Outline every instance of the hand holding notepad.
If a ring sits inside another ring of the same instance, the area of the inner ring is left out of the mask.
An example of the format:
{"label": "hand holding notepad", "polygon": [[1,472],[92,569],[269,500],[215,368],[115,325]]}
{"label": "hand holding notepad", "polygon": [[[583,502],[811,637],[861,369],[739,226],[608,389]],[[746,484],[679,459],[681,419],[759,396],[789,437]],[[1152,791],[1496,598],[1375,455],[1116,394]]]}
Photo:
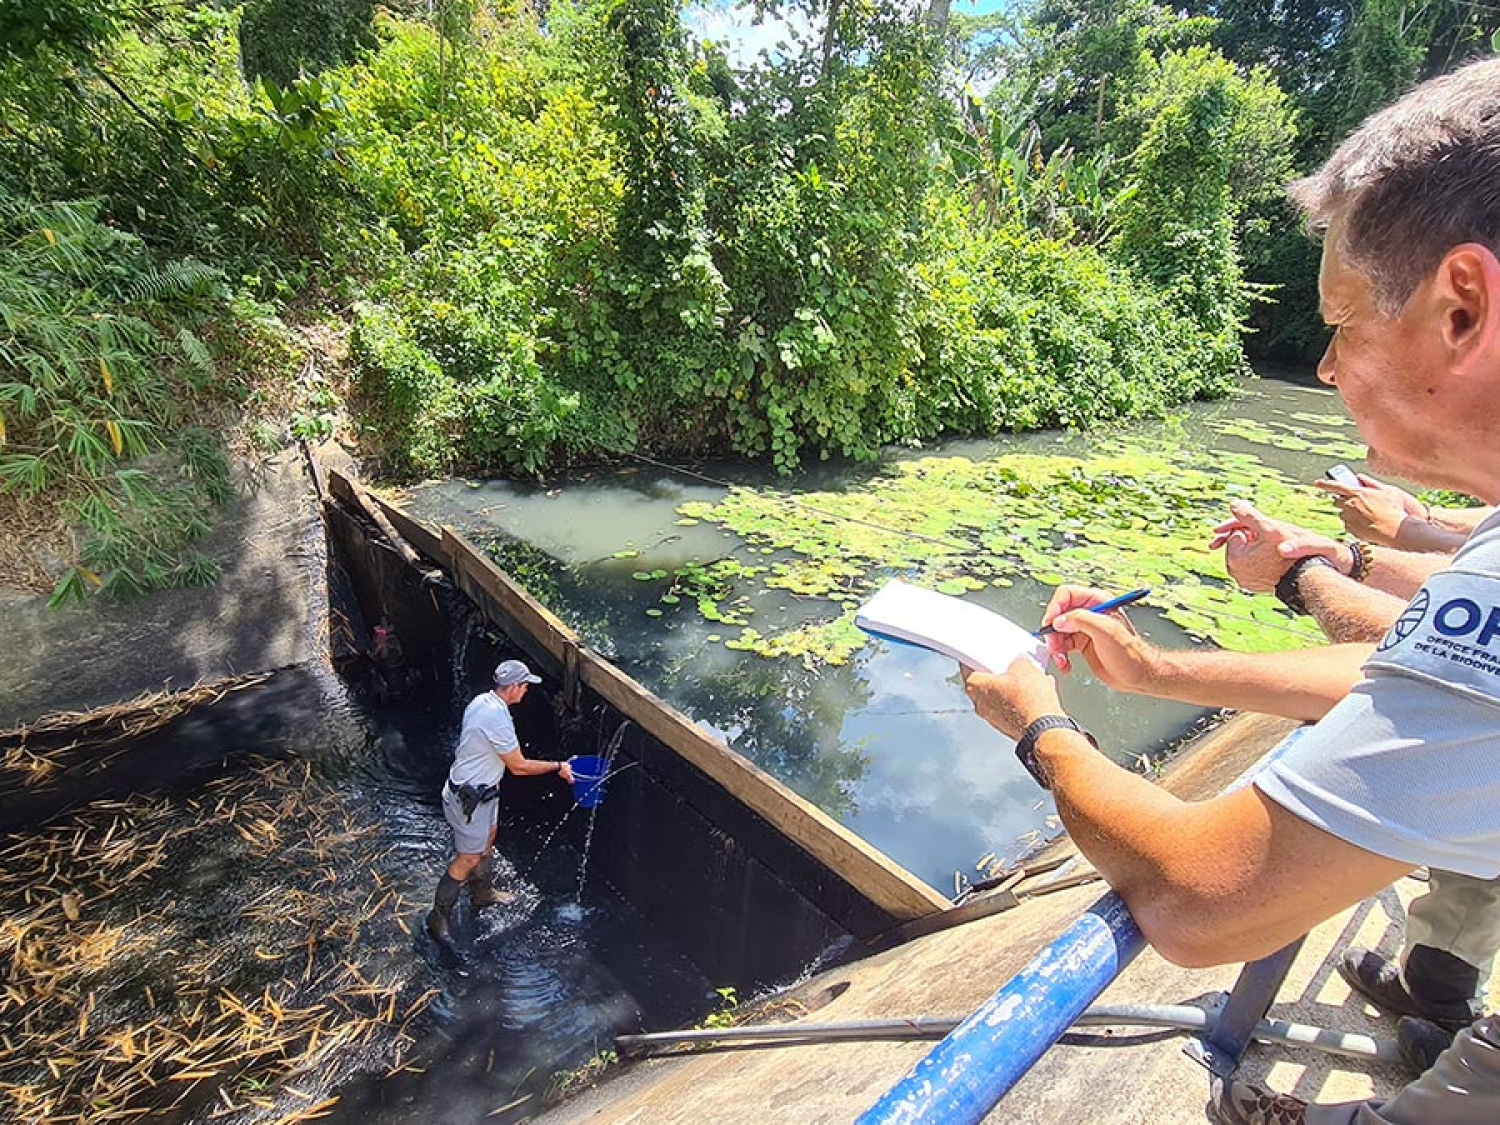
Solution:
{"label": "hand holding notepad", "polygon": [[917,587],[896,579],[890,581],[856,612],[856,626],[873,635],[925,647],[944,654],[971,668],[996,674],[1005,672],[1019,656],[1029,656],[1041,668],[1048,660],[1047,645],[1035,635],[1001,615],[963,599]]}

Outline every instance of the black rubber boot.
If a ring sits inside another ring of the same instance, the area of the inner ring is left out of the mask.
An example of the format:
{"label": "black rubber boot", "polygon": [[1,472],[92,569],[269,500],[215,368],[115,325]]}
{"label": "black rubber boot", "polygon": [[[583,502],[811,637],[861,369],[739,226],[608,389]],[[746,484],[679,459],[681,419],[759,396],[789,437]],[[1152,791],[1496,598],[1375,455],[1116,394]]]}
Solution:
{"label": "black rubber boot", "polygon": [[467,883],[472,907],[476,910],[510,901],[513,896],[506,892],[497,890],[492,884],[493,864],[491,855],[487,853],[468,877]]}
{"label": "black rubber boot", "polygon": [[440,880],[435,894],[433,910],[427,916],[426,924],[428,932],[439,945],[449,949],[453,948],[453,940],[450,928],[451,914],[457,902],[463,884],[449,875],[445,871]]}
{"label": "black rubber boot", "polygon": [[1338,972],[1355,991],[1384,1011],[1392,1015],[1421,1017],[1453,1033],[1477,1019],[1472,997],[1478,982],[1478,970],[1447,951],[1417,945],[1408,952],[1405,971],[1393,960],[1359,947],[1350,947],[1337,964]]}

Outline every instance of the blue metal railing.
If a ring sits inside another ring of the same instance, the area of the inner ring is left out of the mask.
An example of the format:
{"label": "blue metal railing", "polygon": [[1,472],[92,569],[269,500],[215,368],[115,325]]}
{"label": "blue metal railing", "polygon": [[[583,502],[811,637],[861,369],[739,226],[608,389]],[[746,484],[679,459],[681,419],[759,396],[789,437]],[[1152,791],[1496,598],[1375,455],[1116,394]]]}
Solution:
{"label": "blue metal railing", "polygon": [[913,1071],[859,1118],[856,1125],[904,1125],[917,1122],[976,1125],[1144,947],[1144,938],[1118,895],[1105,895],[917,1064]]}

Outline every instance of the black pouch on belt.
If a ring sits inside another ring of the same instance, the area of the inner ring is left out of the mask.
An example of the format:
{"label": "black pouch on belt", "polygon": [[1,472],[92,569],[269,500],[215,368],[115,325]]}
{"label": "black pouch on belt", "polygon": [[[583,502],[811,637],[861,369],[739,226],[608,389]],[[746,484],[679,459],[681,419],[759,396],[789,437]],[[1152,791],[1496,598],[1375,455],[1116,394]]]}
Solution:
{"label": "black pouch on belt", "polygon": [[489,785],[478,787],[471,784],[463,784],[455,789],[465,816],[466,821],[472,821],[472,815],[480,804],[496,799],[498,795],[498,785]]}
{"label": "black pouch on belt", "polygon": [[470,784],[465,784],[457,788],[457,793],[466,821],[471,821],[474,812],[482,800],[480,789]]}

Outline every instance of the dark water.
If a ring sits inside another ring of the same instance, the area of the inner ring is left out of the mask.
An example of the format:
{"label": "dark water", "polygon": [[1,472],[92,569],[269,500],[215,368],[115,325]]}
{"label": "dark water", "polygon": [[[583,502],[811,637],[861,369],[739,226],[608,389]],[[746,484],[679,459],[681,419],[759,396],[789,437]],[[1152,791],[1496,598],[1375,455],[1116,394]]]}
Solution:
{"label": "dark water", "polygon": [[[671,938],[652,928],[602,881],[585,879],[576,828],[590,815],[555,778],[507,779],[506,785],[546,789],[556,830],[539,835],[534,822],[524,826],[503,810],[497,839],[498,885],[515,896],[513,901],[470,914],[465,896],[454,916],[463,963],[439,965],[442,994],[432,1005],[430,1029],[418,1049],[420,1073],[410,1070],[385,1080],[359,1079],[340,1089],[340,1101],[328,1120],[349,1122],[474,1121],[511,1106],[490,1120],[515,1121],[534,1111],[557,1073],[612,1048],[613,1035],[633,1029],[674,1027],[695,1021],[718,997]],[[451,838],[437,798],[457,735],[453,706],[420,708],[364,705],[349,701],[349,719],[364,735],[319,761],[326,775],[347,777],[388,826],[388,871],[411,887],[419,908],[409,921],[417,934],[438,876],[451,856]],[[421,972],[430,973],[436,952],[424,938],[408,944],[425,960]]]}
{"label": "dark water", "polygon": [[[152,1120],[274,1121],[318,1105],[320,1121],[520,1121],[537,1110],[558,1072],[582,1065],[621,1033],[697,1022],[718,1000],[685,951],[581,869],[586,815],[553,778],[512,781],[548,787],[555,833],[501,819],[499,881],[515,898],[474,918],[462,904],[457,916],[463,964],[443,965],[420,928],[451,844],[436,801],[470,685],[462,674],[410,705],[361,703],[328,673],[300,671],[240,694],[136,743],[106,769],[72,778],[62,799],[37,789],[0,794],[0,936],[18,969],[22,943],[11,923],[29,929],[37,955],[68,956],[101,936],[119,943],[95,968],[66,967],[68,987],[22,1005],[0,997],[0,1083],[28,1083],[28,1097],[45,1098],[97,1065],[99,1089],[123,1098],[120,1029],[144,1043],[158,1026],[187,1028],[200,1053],[218,1036],[230,1062],[204,1061],[200,1080],[193,1061],[175,1061],[129,1104],[153,1106]],[[723,488],[664,471],[636,469],[536,487],[450,482],[420,491],[415,511],[488,539],[529,586],[628,671],[912,870],[945,891],[985,853],[1014,857],[1051,830],[1051,809],[990,729],[973,716],[950,661],[915,649],[872,642],[849,666],[817,669],[729,650],[709,640],[710,624],[645,617],[657,594],[630,574],[733,551],[737,541],[709,526],[677,527],[675,508],[687,499],[717,499]],[[1067,683],[1067,705],[1124,757],[1150,753],[1199,720],[1198,710],[1111,695],[1080,677]],[[363,1030],[333,1051],[310,1051],[307,1066],[261,1084],[255,1036],[283,1010],[329,1011],[317,1035]],[[1228,409],[1268,418],[1338,409],[1320,392],[1268,383]],[[1026,582],[986,596],[1011,617],[1037,611],[1048,590]],[[80,1078],[57,1109],[108,1121]],[[1305,480],[1324,462],[1315,450],[1290,453],[1278,463]],[[790,598],[765,598],[760,615],[789,620],[809,610]],[[254,1020],[224,1022],[222,991],[255,1008]],[[1075,440],[1041,434],[1005,446],[1066,449]],[[719,479],[752,479],[742,467],[707,466]],[[1160,619],[1149,630],[1166,644],[1181,635]],[[942,451],[980,456],[993,447],[968,442]],[[626,542],[644,553],[626,561],[611,557]]]}
{"label": "dark water", "polygon": [[[974,879],[979,858],[1014,859],[1059,830],[1052,806],[1013,759],[1009,745],[973,714],[952,661],[920,649],[871,640],[849,665],[806,669],[797,659],[772,659],[728,649],[714,637],[738,632],[687,612],[651,617],[660,589],[631,574],[726,557],[746,548],[742,539],[713,525],[678,526],[679,505],[722,498],[725,482],[806,490],[858,486],[859,469],[818,468],[785,482],[738,463],[697,463],[688,472],[632,463],[535,485],[504,482],[450,481],[423,485],[404,498],[414,515],[456,528],[481,544],[594,647],[695,720],[939,890],[952,894],[957,876]],[[1203,463],[1211,467],[1220,450],[1248,451],[1298,481],[1319,477],[1329,458],[1288,438],[1308,426],[1305,419],[1343,413],[1333,393],[1301,382],[1258,380],[1233,402],[1192,407],[1173,423],[1127,426],[1124,435],[1146,447],[1170,433],[1173,443],[1200,441]],[[1106,749],[1125,764],[1151,757],[1206,719],[1203,709],[1108,692],[1084,672],[1063,680],[1064,703],[1088,728],[1105,733]],[[921,453],[980,458],[1007,451],[1066,454],[1087,449],[1094,436],[1047,433],[989,442],[951,442]],[[987,589],[971,597],[1019,621],[1038,617],[1052,589],[1020,577],[1010,589]],[[756,625],[766,632],[828,610],[816,600],[764,591],[753,599]],[[1241,417],[1276,428],[1286,448],[1215,431],[1207,422]],[[1131,614],[1158,643],[1174,647],[1193,643],[1182,631],[1146,607]],[[613,557],[627,546],[641,552],[627,559]],[[1353,427],[1344,423],[1341,436],[1354,440]]]}
{"label": "dark water", "polygon": [[[588,815],[553,776],[506,783],[543,788],[525,827],[502,811],[497,881],[514,899],[474,915],[464,898],[455,915],[462,961],[443,960],[421,931],[433,890],[452,848],[436,796],[451,759],[461,694],[436,693],[419,705],[362,704],[326,671],[287,671],[111,751],[112,765],[83,803],[61,813],[13,799],[0,843],[0,948],[14,958],[12,979],[31,990],[22,1003],[0,996],[0,1085],[19,1080],[44,1104],[106,1122],[114,1110],[151,1108],[151,1120],[271,1121],[316,1105],[326,1121],[519,1121],[532,1114],[562,1073],[609,1049],[616,1033],[692,1024],[720,999],[671,936],[651,927],[601,880],[585,880],[580,849]],[[170,1038],[145,1083],[132,1065]],[[80,791],[77,780],[41,780],[34,788]],[[70,1058],[69,1067],[49,1072],[47,1058]],[[101,1088],[115,1101],[88,1109]]]}

